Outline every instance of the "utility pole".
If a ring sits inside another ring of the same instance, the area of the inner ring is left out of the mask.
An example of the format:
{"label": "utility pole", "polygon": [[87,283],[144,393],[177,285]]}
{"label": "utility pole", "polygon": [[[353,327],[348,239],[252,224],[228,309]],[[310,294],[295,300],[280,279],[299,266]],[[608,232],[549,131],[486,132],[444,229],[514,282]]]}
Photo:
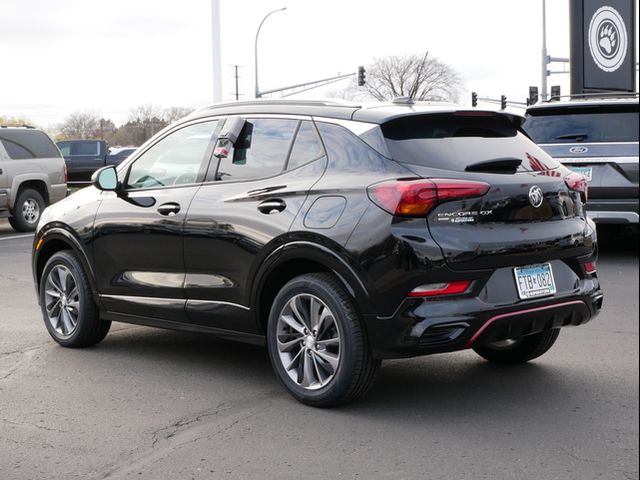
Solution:
{"label": "utility pole", "polygon": [[234,69],[235,89],[235,93],[234,93],[236,101],[239,100],[240,93],[239,92],[239,78],[238,69],[243,66],[237,65],[230,65],[235,68]]}
{"label": "utility pole", "polygon": [[542,99],[547,101],[547,74],[548,58],[546,42],[546,0],[542,0],[542,63],[542,77],[541,81]]}
{"label": "utility pole", "polygon": [[222,100],[221,87],[221,52],[220,29],[220,0],[211,0],[211,14],[212,36],[212,52],[213,74],[213,102],[217,103]]}

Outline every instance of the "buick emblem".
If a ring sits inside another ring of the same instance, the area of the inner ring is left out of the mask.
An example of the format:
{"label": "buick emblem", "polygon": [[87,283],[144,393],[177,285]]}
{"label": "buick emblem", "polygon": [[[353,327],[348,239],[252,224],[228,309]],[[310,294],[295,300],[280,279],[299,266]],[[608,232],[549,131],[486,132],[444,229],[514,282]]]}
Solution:
{"label": "buick emblem", "polygon": [[588,44],[591,55],[596,65],[602,70],[606,72],[612,72],[617,70],[621,66],[625,59],[627,52],[628,44],[626,28],[622,17],[617,10],[610,6],[603,6],[596,11],[590,21],[588,32]]}
{"label": "buick emblem", "polygon": [[587,153],[589,149],[587,147],[579,146],[573,146],[575,147],[571,147],[569,150],[570,153],[579,154]]}
{"label": "buick emblem", "polygon": [[529,191],[529,200],[531,204],[534,208],[537,208],[541,206],[543,201],[543,193],[539,186],[533,186]]}

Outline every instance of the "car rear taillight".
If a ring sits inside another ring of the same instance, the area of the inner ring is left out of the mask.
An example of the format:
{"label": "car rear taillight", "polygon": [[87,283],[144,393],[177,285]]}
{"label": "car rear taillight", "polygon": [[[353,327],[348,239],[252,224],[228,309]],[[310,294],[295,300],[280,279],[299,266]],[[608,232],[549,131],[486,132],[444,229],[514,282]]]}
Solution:
{"label": "car rear taillight", "polygon": [[483,182],[448,179],[421,179],[417,180],[400,180],[386,181],[371,185],[368,189],[368,193],[371,200],[382,209],[393,215],[415,217],[424,216],[438,204],[447,201],[483,196],[489,190],[490,185]]}
{"label": "car rear taillight", "polygon": [[65,184],[68,183],[68,172],[66,163],[64,163],[64,182]]}
{"label": "car rear taillight", "polygon": [[586,203],[588,198],[588,182],[586,178],[582,175],[576,172],[572,172],[564,178],[566,184],[570,190],[575,191],[579,193],[584,203]]}
{"label": "car rear taillight", "polygon": [[421,297],[434,296],[458,294],[466,292],[471,282],[469,279],[464,281],[458,281],[446,283],[442,283],[422,285],[412,290],[408,295],[410,297]]}
{"label": "car rear taillight", "polygon": [[587,262],[583,263],[583,268],[586,274],[590,275],[594,275],[596,272],[596,262],[594,261],[589,261],[591,262]]}

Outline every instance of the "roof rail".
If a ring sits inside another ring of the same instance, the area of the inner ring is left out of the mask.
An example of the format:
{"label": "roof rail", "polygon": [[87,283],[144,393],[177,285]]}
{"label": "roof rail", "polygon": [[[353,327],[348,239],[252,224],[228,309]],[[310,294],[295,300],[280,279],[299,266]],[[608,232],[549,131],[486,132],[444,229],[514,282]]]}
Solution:
{"label": "roof rail", "polygon": [[30,125],[24,124],[22,125],[0,125],[0,128],[21,128],[34,129],[37,127]]}
{"label": "roof rail", "polygon": [[547,100],[540,102],[541,103],[547,103],[557,101],[563,99],[579,99],[608,98],[618,98],[622,99],[627,98],[635,98],[639,96],[639,92],[601,92],[599,93],[593,93],[573,94],[556,96],[552,96]]}
{"label": "roof rail", "polygon": [[252,100],[238,101],[213,104],[204,106],[195,110],[195,112],[198,112],[206,110],[238,106],[267,105],[288,105],[293,106],[297,105],[304,106],[315,106],[338,107],[361,108],[361,105],[345,101],[337,100],[304,100],[282,99],[256,99]]}

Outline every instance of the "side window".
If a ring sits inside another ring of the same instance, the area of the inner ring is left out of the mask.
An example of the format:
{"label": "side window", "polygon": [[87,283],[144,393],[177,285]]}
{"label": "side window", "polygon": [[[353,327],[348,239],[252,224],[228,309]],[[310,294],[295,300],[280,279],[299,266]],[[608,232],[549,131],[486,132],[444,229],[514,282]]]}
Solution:
{"label": "side window", "polygon": [[66,142],[58,142],[57,145],[60,151],[63,156],[70,156],[71,152],[71,144],[70,144]]}
{"label": "side window", "polygon": [[296,136],[287,167],[289,169],[293,169],[319,157],[324,154],[323,148],[314,126],[311,121],[302,121]]}
{"label": "side window", "polygon": [[100,146],[99,142],[91,141],[74,142],[73,145],[72,154],[82,156],[96,156],[100,154]]}
{"label": "side window", "polygon": [[188,184],[198,181],[204,162],[208,160],[205,155],[212,139],[217,133],[218,120],[214,120],[187,126],[170,134],[155,144],[139,157],[131,166],[125,188],[135,189]]}
{"label": "side window", "polygon": [[15,160],[22,159],[47,158],[59,158],[60,154],[51,140],[44,132],[30,129],[3,130],[0,133],[0,140],[5,148],[10,158]]}
{"label": "side window", "polygon": [[217,173],[216,178],[223,181],[234,180],[245,180],[269,177],[283,171],[292,140],[298,121],[286,119],[247,119],[233,150],[233,154],[221,160]]}

